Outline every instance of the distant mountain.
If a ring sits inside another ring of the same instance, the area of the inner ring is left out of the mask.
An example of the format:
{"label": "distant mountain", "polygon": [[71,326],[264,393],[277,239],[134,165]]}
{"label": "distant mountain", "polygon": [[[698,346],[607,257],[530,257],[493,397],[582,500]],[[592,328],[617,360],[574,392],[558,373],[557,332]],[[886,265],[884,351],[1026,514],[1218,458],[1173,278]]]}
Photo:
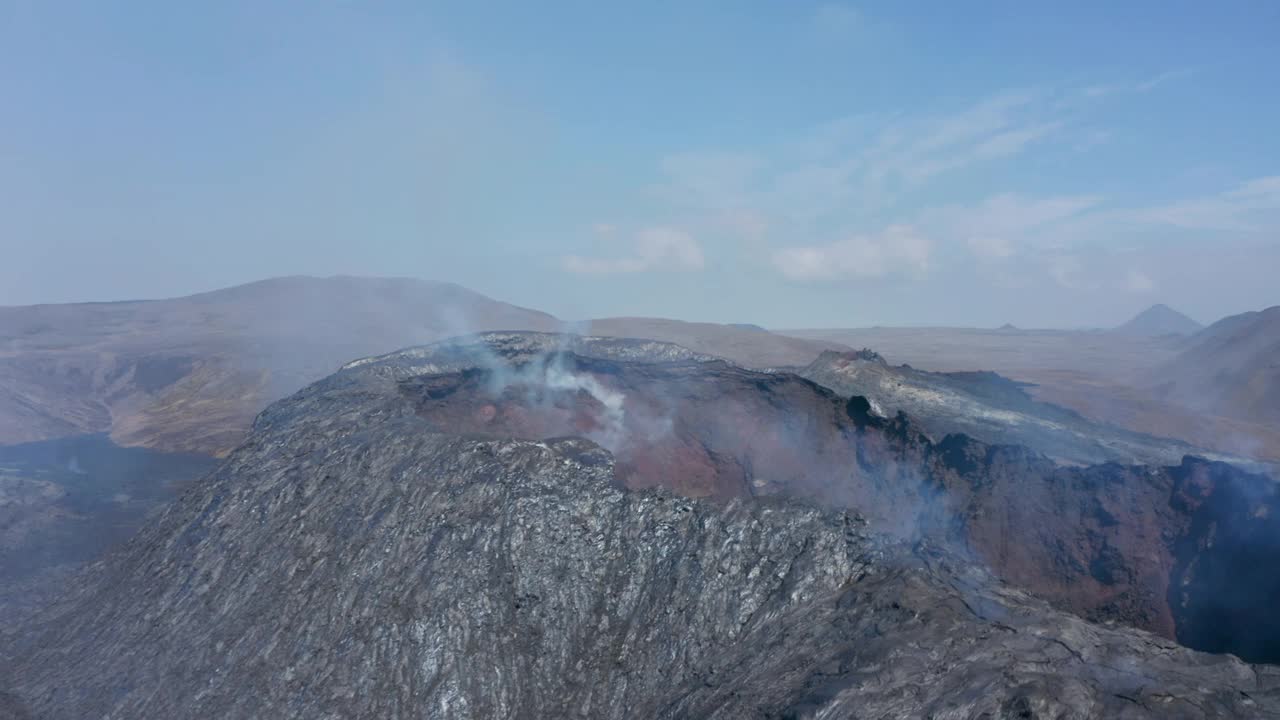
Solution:
{"label": "distant mountain", "polygon": [[1136,316],[1126,323],[1116,328],[1117,332],[1131,335],[1150,336],[1177,335],[1191,335],[1204,328],[1201,324],[1164,304],[1156,304]]}
{"label": "distant mountain", "polygon": [[138,445],[169,451],[221,455],[237,444],[254,416],[266,404],[328,374],[348,360],[458,334],[484,330],[554,330],[561,324],[554,316],[500,302],[454,284],[402,278],[283,277],[176,299],[122,302],[0,307],[0,445],[106,432],[120,445]]}
{"label": "distant mountain", "polygon": [[1188,407],[1225,416],[1273,425],[1280,424],[1280,305],[1261,311],[1245,313],[1224,318],[1190,338],[1190,346],[1154,373],[1152,383],[1164,397]]}

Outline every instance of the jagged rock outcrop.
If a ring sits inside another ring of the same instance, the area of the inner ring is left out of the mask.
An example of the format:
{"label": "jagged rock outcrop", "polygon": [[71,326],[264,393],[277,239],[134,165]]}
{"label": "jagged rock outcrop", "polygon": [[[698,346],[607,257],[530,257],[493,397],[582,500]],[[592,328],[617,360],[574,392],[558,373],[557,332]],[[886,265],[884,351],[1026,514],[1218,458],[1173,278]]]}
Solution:
{"label": "jagged rock outcrop", "polygon": [[[1147,632],[1089,624],[999,582],[930,531],[905,541],[876,529],[900,517],[874,505],[871,519],[820,504],[879,497],[878,483],[906,502],[938,481],[904,460],[931,453],[958,475],[984,466],[972,440],[932,446],[903,419],[851,414],[846,401],[794,375],[750,373],[661,344],[511,334],[489,336],[481,347],[421,349],[357,364],[265,410],[245,444],[123,547],[87,572],[71,594],[21,634],[4,635],[4,689],[41,718],[322,717],[782,717],[1135,718],[1280,717],[1280,670],[1187,650]],[[658,428],[639,446],[625,430],[652,421],[656,408],[693,397],[714,406],[742,402],[763,424],[786,416],[803,425],[787,429],[814,442],[842,436],[856,455],[842,476],[803,469],[756,484],[754,447],[713,444],[720,429],[708,415]],[[673,494],[657,476],[678,465],[635,463],[696,440],[744,480],[677,488],[702,499]],[[612,411],[615,394],[650,384],[676,396],[625,400],[621,417]],[[564,424],[591,438],[510,439]],[[547,349],[563,349],[559,360],[543,361]],[[826,404],[840,412],[805,414]],[[750,386],[760,397],[734,399]]]}

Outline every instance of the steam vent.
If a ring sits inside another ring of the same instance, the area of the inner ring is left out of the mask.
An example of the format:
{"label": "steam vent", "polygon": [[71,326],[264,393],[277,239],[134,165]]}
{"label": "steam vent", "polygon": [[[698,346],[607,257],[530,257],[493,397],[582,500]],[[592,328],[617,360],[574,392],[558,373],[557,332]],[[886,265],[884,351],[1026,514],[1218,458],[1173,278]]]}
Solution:
{"label": "steam vent", "polygon": [[73,593],[42,613],[0,665],[0,717],[73,718],[449,717],[454,718],[1280,718],[1280,668],[1251,663],[1280,662],[1280,551],[1276,489],[1268,478],[1193,457],[1171,466],[1063,467],[1021,447],[989,445],[960,434],[932,437],[905,414],[886,418],[864,397],[845,398],[793,373],[753,371],[663,343],[536,333],[490,333],[358,361],[264,410],[244,444],[123,547],[87,571]]}

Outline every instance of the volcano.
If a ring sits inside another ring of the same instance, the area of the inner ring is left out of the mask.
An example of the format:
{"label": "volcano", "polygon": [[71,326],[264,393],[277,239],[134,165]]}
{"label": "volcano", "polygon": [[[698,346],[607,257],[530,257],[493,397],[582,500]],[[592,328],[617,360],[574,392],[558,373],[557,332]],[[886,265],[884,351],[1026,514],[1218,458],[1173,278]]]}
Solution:
{"label": "volcano", "polygon": [[662,343],[504,332],[362,360],[266,409],[245,443],[126,545],[81,575],[72,592],[21,631],[4,634],[6,692],[38,717],[317,716],[438,717],[1024,717],[1260,717],[1280,713],[1280,670],[1196,652],[1138,629],[1088,622],[1062,610],[1152,628],[1184,640],[1267,660],[1275,635],[1266,569],[1280,553],[1266,542],[1277,514],[1264,478],[1194,458],[1172,467],[1061,468],[1033,453],[953,435],[934,443],[905,416],[881,417],[864,397],[845,398],[793,374],[750,371]]}
{"label": "volcano", "polygon": [[[875,403],[860,395],[847,398],[789,372],[762,373],[662,344],[522,334],[486,335],[472,345],[438,346],[370,361],[368,368],[399,367],[410,357],[436,368],[446,358],[453,368],[401,379],[399,389],[434,430],[476,437],[536,440],[565,436],[587,436],[613,453],[615,482],[630,489],[664,486],[689,497],[734,498],[782,496],[859,512],[880,532],[904,539],[932,538],[971,555],[1003,579],[1029,589],[1058,606],[1097,621],[1124,623],[1214,651],[1231,651],[1258,661],[1280,661],[1280,626],[1267,609],[1280,584],[1247,571],[1259,554],[1280,559],[1279,495],[1271,478],[1189,455],[1174,465],[1063,466],[1022,446],[988,444],[961,433],[932,436],[905,413],[882,418]],[[616,360],[621,347],[647,348],[640,356],[664,358],[663,362]],[[1218,579],[1207,583],[1194,579],[1205,572]],[[1233,597],[1230,610],[1215,597]]]}

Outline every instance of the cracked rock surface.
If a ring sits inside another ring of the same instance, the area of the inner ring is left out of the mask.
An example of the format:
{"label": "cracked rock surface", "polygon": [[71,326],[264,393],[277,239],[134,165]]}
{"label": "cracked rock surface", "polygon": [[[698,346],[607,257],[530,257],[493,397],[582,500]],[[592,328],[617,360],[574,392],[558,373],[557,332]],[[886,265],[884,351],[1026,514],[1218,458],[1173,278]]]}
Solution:
{"label": "cracked rock surface", "polygon": [[[70,595],[19,633],[2,634],[0,717],[75,718],[638,718],[1143,718],[1280,717],[1280,670],[1189,650],[1143,631],[1090,624],[997,581],[967,560],[930,541],[906,542],[878,534],[852,511],[822,508],[786,497],[689,498],[662,487],[629,490],[618,480],[613,453],[583,438],[505,439],[447,432],[430,420],[403,387],[441,358],[408,357],[358,364],[265,410],[246,443],[124,546],[84,574]],[[618,343],[574,351],[636,360],[679,355],[675,350]]]}

